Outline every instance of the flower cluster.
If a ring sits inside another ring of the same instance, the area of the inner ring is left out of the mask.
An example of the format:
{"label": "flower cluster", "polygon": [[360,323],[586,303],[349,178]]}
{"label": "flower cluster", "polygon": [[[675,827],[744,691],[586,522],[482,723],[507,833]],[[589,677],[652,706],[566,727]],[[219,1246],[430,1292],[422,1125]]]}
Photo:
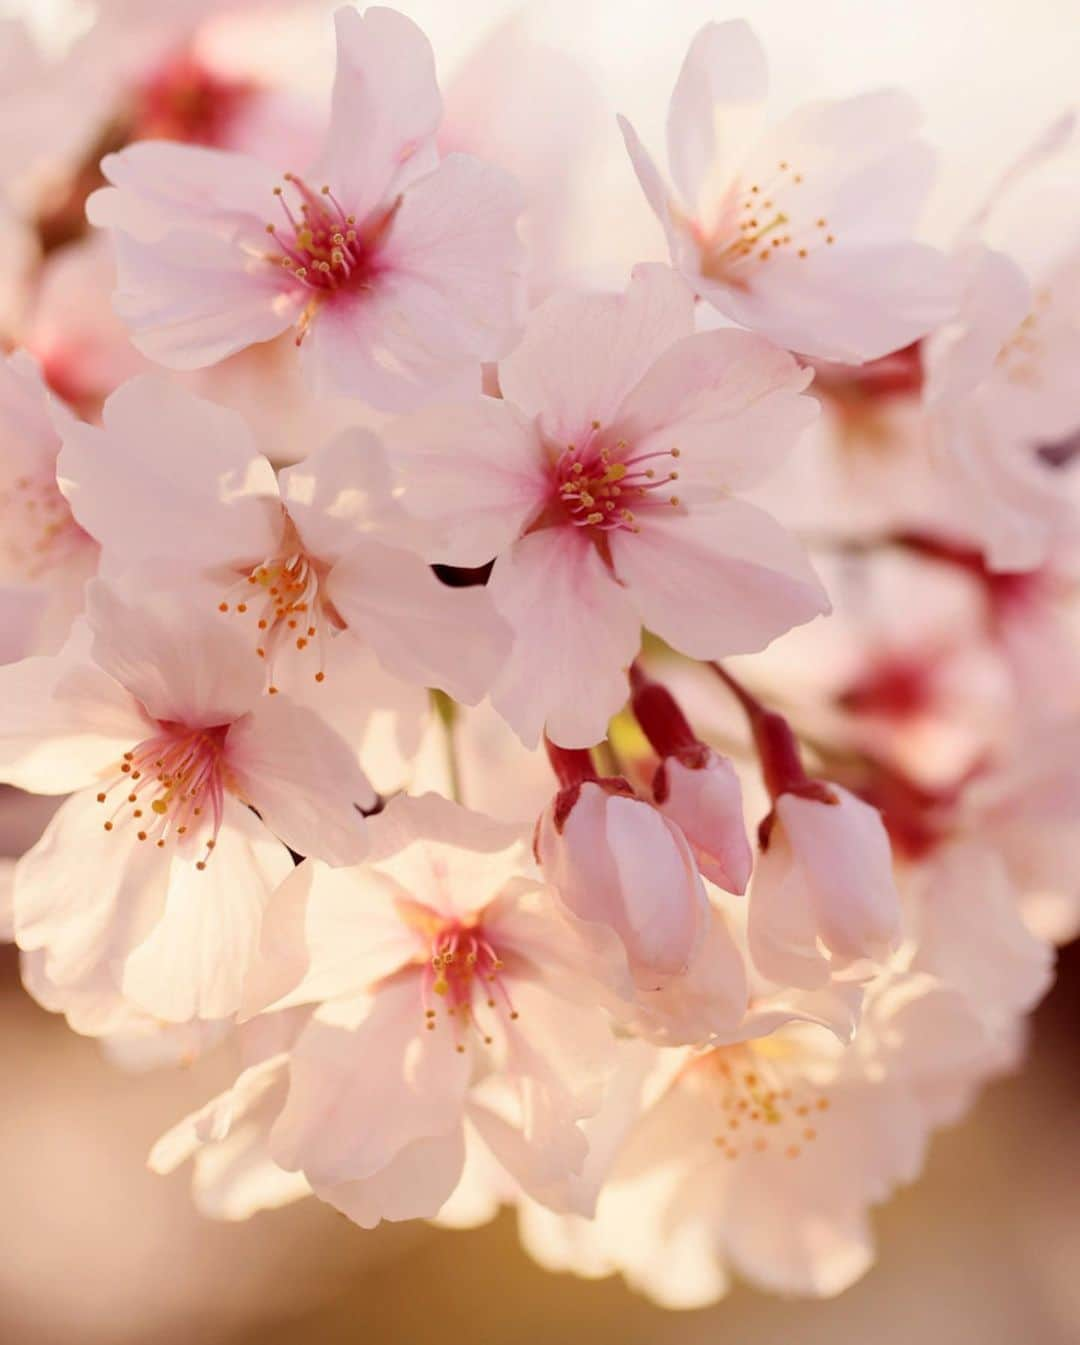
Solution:
{"label": "flower cluster", "polygon": [[[1080,715],[1075,568],[1080,551],[1080,155],[1068,117],[1009,167],[957,237],[927,242],[918,231],[935,164],[910,97],[890,89],[770,116],[767,55],[746,22],[709,23],[691,42],[668,104],[665,168],[626,118],[603,118],[588,73],[514,24],[495,32],[441,92],[428,39],[391,8],[339,9],[329,110],[245,60],[244,22],[277,23],[272,0],[141,7],[103,0],[96,24],[62,57],[46,60],[12,20],[0,88],[18,137],[0,138],[0,362],[0,782],[61,800],[0,894],[0,931],[18,945],[27,992],[129,1064],[169,1066],[210,1051],[233,1063],[234,1084],[160,1138],[149,1160],[161,1172],[191,1160],[198,1205],[230,1220],[313,1194],[364,1227],[406,1218],[468,1224],[515,1205],[524,1243],[544,1265],[627,1280],[671,1307],[712,1301],[734,1273],[781,1293],[836,1294],[873,1261],[868,1210],[918,1173],[931,1135],[1020,1057],[1025,1017],[1050,985],[1055,947],[1080,928]],[[607,286],[574,232],[594,188],[585,155],[594,122],[602,151],[624,159],[624,215],[659,220],[665,245]],[[208,30],[234,24],[228,61]]]}

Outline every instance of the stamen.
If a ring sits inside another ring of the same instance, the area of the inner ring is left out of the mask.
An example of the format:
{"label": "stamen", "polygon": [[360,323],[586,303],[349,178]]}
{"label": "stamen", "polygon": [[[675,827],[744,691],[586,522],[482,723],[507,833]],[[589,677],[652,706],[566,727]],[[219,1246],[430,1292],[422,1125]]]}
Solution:
{"label": "stamen", "polygon": [[[175,837],[210,832],[205,841],[205,854],[195,867],[204,868],[222,823],[225,793],[232,789],[232,781],[224,761],[225,727],[193,729],[179,723],[159,722],[157,734],[125,754],[114,780],[95,796],[104,805],[117,785],[124,785],[124,796],[103,823],[104,831],[111,832],[127,820],[127,809],[132,820],[140,821],[146,816],[148,804],[152,824],[138,827],[135,838],[141,842],[153,839],[158,849]],[[207,808],[210,816],[207,823],[197,822]]]}

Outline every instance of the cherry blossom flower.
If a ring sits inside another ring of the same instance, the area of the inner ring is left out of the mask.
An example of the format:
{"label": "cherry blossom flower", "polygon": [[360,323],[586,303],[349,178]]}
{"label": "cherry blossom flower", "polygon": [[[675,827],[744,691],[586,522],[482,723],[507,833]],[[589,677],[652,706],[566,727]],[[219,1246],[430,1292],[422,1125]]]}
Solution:
{"label": "cherry blossom flower", "polygon": [[729,318],[805,355],[851,363],[873,359],[910,344],[949,316],[955,297],[947,264],[940,252],[912,240],[918,215],[933,178],[930,148],[915,138],[918,116],[911,99],[900,91],[883,91],[841,101],[808,104],[772,126],[765,121],[768,75],[765,52],[747,23],[740,20],[705,25],[691,44],[670,101],[667,128],[669,171],[677,191],[671,192],[628,121],[619,121],[642,190],[665,230],[672,259],[697,294]]}
{"label": "cherry blossom flower", "polygon": [[87,630],[78,627],[59,656],[26,660],[0,669],[5,718],[0,741],[0,778],[36,793],[72,793],[15,870],[15,939],[25,951],[44,950],[43,979],[53,986],[102,990],[168,1022],[228,1017],[238,1007],[245,971],[255,950],[265,901],[293,866],[287,847],[340,864],[352,862],[365,851],[363,808],[376,802],[351,748],[315,712],[284,695],[264,696],[262,669],[244,650],[242,635],[190,593],[124,590],[98,579],[88,585]]}
{"label": "cherry blossom flower", "polygon": [[[261,959],[253,969],[246,997],[247,1011],[316,1006],[291,1047],[212,1109],[219,1121],[200,1123],[204,1139],[221,1139],[234,1119],[259,1125],[270,1160],[287,1173],[302,1173],[316,1193],[361,1224],[433,1215],[450,1195],[462,1172],[466,1123],[528,1190],[583,1162],[586,1144],[576,1122],[599,1106],[613,1042],[605,1015],[588,1000],[588,986],[532,867],[520,832],[429,794],[395,800],[371,825],[373,855],[364,866],[336,871],[308,860],[276,892],[264,922]],[[253,1110],[267,1106],[272,1091],[275,1105],[260,1123]]]}
{"label": "cherry blossom flower", "polygon": [[797,544],[765,514],[734,497],[778,466],[813,413],[811,401],[798,395],[808,378],[789,356],[745,332],[692,333],[692,300],[681,281],[665,267],[640,267],[624,296],[553,297],[535,312],[522,343],[498,368],[503,401],[490,398],[417,412],[392,426],[387,441],[404,474],[406,508],[444,534],[429,544],[429,560],[476,567],[496,558],[489,586],[496,608],[514,630],[514,649],[492,691],[492,702],[529,746],[544,732],[561,747],[591,746],[626,697],[625,670],[639,649],[642,622],[682,652],[699,658],[760,649],[780,633],[828,609],[826,597]]}
{"label": "cherry blossom flower", "polygon": [[527,1247],[546,1267],[596,1275],[619,1271],[637,1288],[667,1307],[690,1308],[711,1302],[728,1292],[730,1270],[770,1291],[826,1298],[842,1291],[864,1274],[874,1259],[867,1209],[919,1173],[931,1127],[956,1118],[976,1085],[1008,1065],[1009,1055],[961,995],[927,975],[893,977],[874,992],[854,1046],[846,1049],[819,1028],[795,1022],[767,1037],[687,1057],[681,1070],[646,1111],[618,1150],[600,1194],[594,1223],[525,1206],[521,1231]]}
{"label": "cherry blossom flower", "polygon": [[483,589],[448,590],[407,543],[411,526],[393,497],[393,485],[378,441],[367,431],[345,432],[275,478],[271,465],[257,450],[246,424],[235,413],[196,398],[160,377],[146,376],[123,385],[106,403],[103,429],[74,423],[65,431],[59,469],[65,493],[83,527],[104,543],[106,564],[121,572],[147,567],[166,574],[185,570],[217,584],[216,608],[225,622],[239,623],[275,686],[286,662],[303,663],[317,683],[325,681],[329,643],[339,631],[364,640],[391,674],[406,681],[441,687],[460,700],[475,702],[486,693],[509,643]]}
{"label": "cherry blossom flower", "polygon": [[[981,546],[991,569],[1029,570],[1043,563],[1056,539],[1077,537],[1078,477],[1074,462],[1057,463],[1040,452],[1070,438],[1080,427],[1080,394],[1073,373],[1080,348],[1080,321],[1076,318],[1080,283],[1080,194],[1077,190],[1074,118],[1069,116],[1054,125],[1011,169],[958,246],[957,264],[964,281],[959,313],[926,343],[924,358],[926,372],[925,399],[943,478],[960,509],[959,532]],[[1053,218],[1053,230],[1032,229],[1031,219]]]}
{"label": "cherry blossom flower", "polygon": [[349,395],[392,410],[408,406],[442,387],[478,382],[480,362],[500,356],[517,320],[520,250],[514,226],[520,203],[513,182],[498,169],[461,154],[438,161],[434,140],[442,111],[430,46],[411,21],[389,9],[372,8],[363,15],[347,7],[337,13],[338,65],[330,130],[321,157],[310,173],[275,176],[261,162],[235,153],[146,141],[102,161],[111,186],[92,197],[87,210],[93,223],[113,229],[119,275],[117,306],[143,353],[176,369],[200,368],[295,326],[315,389],[323,395]]}
{"label": "cherry blossom flower", "polygon": [[74,519],[57,483],[56,462],[61,443],[59,426],[70,419],[49,394],[36,363],[23,352],[0,359],[0,593],[4,636],[0,660],[6,662],[34,653],[53,652],[61,646],[83,603],[83,587],[97,568],[98,547]]}

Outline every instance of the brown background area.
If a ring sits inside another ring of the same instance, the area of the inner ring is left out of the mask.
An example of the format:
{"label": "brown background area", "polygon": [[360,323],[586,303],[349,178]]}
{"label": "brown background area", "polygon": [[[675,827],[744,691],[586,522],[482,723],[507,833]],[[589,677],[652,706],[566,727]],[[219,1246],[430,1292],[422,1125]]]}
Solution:
{"label": "brown background area", "polygon": [[895,1345],[977,1342],[981,1345],[1073,1345],[1080,1333],[1080,1143],[1076,1122],[1078,1072],[1075,1049],[1080,957],[1079,948],[1064,954],[1058,986],[1035,1018],[1030,1059],[1021,1074],[992,1086],[968,1122],[937,1137],[924,1178],[877,1214],[880,1263],[854,1290],[832,1302],[782,1301],[741,1288],[712,1309],[683,1314],[659,1311],[614,1280],[590,1282],[545,1273],[518,1248],[512,1215],[476,1231],[455,1234],[413,1224],[364,1233],[314,1200],[234,1226],[204,1221],[191,1210],[185,1172],[164,1180],[145,1171],[142,1158],[157,1134],[219,1085],[210,1067],[132,1077],[103,1061],[97,1047],[38,1009],[20,990],[13,949],[0,951],[0,1040],[5,1082],[0,1128],[0,1342],[22,1345],[227,1345],[326,1345],[409,1341],[424,1345],[531,1345],[535,1342],[689,1345],[726,1339],[745,1345],[806,1345],[825,1340]]}

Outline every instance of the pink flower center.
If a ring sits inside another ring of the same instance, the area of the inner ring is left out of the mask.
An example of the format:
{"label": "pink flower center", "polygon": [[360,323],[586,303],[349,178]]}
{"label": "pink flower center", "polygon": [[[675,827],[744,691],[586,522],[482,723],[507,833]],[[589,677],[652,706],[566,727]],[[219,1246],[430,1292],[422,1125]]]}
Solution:
{"label": "pink flower center", "polygon": [[266,229],[279,249],[267,258],[290,273],[299,286],[312,296],[298,324],[297,344],[301,342],[321,302],[343,292],[353,293],[370,289],[378,273],[378,253],[389,232],[401,201],[400,197],[388,208],[377,210],[361,223],[341,205],[328,186],[323,185],[317,194],[300,177],[287,172],[285,182],[293,197],[291,203],[285,187],[274,188],[286,220],[283,226],[268,222]]}
{"label": "pink flower center", "polygon": [[35,580],[70,561],[91,539],[76,523],[51,471],[18,477],[12,485],[0,491],[0,548],[10,570],[22,579]]}
{"label": "pink flower center", "polygon": [[318,665],[314,675],[317,683],[325,680],[325,652],[330,630],[343,628],[344,624],[324,592],[326,566],[305,552],[294,525],[288,519],[280,551],[256,566],[236,585],[226,593],[219,605],[219,611],[253,618],[257,631],[255,654],[267,663],[270,693],[275,695],[278,689],[273,682],[273,671],[277,660],[288,649],[299,651],[314,647],[318,655]]}
{"label": "pink flower center", "polygon": [[225,741],[229,726],[194,729],[182,724],[160,720],[157,733],[124,754],[114,779],[96,796],[100,805],[112,804],[112,811],[103,824],[107,832],[134,827],[139,842],[151,841],[161,850],[171,841],[181,844],[203,843],[204,851],[195,868],[204,870],[221,828],[225,793],[234,791],[234,783],[225,761]]}
{"label": "pink flower center", "polygon": [[[785,1044],[765,1037],[760,1050],[750,1044],[721,1048],[698,1058],[688,1066],[684,1079],[692,1086],[704,1087],[719,1101],[720,1127],[714,1142],[725,1158],[732,1160],[772,1150],[792,1159],[800,1157],[806,1145],[816,1141],[821,1120],[832,1104],[820,1090],[802,1087],[784,1061]],[[772,1051],[780,1053],[774,1058],[769,1058]]]}
{"label": "pink flower center", "polygon": [[637,452],[623,439],[608,442],[600,438],[600,423],[594,420],[581,442],[569,444],[555,456],[552,469],[554,520],[602,534],[615,531],[639,532],[638,514],[656,507],[678,507],[682,501],[669,490],[680,474],[670,464],[681,455],[678,448],[647,452]]}
{"label": "pink flower center", "polygon": [[169,57],[136,91],[132,139],[165,139],[216,147],[227,146],[232,126],[244,107],[258,92],[257,86],[249,81],[229,78],[210,69],[189,51],[182,51]]}
{"label": "pink flower center", "polygon": [[441,1010],[453,1028],[456,1051],[465,1052],[464,1033],[475,1030],[486,1045],[492,1044],[491,1023],[485,1026],[485,1016],[501,1014],[511,1021],[518,1018],[505,985],[502,961],[480,922],[472,922],[446,917],[420,902],[398,901],[398,908],[403,920],[420,936],[425,948],[422,982],[422,997],[426,1029],[435,1031]]}

